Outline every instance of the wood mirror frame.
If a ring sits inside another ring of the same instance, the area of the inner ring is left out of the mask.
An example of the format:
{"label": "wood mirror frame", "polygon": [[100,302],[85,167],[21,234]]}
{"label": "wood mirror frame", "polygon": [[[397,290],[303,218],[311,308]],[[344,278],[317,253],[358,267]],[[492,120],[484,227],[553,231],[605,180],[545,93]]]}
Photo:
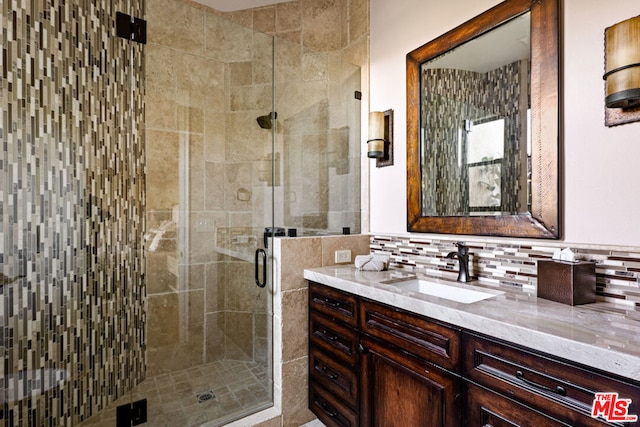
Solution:
{"label": "wood mirror frame", "polygon": [[[407,226],[409,232],[479,235],[556,239],[560,237],[559,190],[559,71],[558,0],[507,0],[407,54],[406,60],[407,74]],[[509,20],[528,11],[531,11],[531,68],[530,72],[531,110],[531,212],[508,215],[464,216],[422,216],[422,176],[420,132],[421,102],[421,65],[499,26]]]}

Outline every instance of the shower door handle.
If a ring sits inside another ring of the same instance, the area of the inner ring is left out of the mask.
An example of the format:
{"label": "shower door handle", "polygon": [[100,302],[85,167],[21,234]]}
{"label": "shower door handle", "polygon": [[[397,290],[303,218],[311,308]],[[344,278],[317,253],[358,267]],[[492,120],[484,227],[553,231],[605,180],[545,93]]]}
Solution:
{"label": "shower door handle", "polygon": [[[260,248],[255,251],[255,281],[257,286],[262,288],[265,287],[267,278],[267,255],[265,249]],[[262,280],[260,280],[259,267],[259,258],[262,257]]]}

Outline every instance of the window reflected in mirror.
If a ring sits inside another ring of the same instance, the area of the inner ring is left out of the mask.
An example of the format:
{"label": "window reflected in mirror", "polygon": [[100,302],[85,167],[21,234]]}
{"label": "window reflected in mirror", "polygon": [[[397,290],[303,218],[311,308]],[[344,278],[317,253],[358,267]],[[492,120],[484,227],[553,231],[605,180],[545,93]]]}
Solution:
{"label": "window reflected in mirror", "polygon": [[505,119],[498,118],[475,124],[470,120],[466,120],[467,124],[464,133],[465,137],[462,142],[465,146],[466,161],[465,168],[467,172],[468,194],[468,205],[471,212],[489,213],[501,209],[502,203],[501,181],[502,173],[502,164],[504,155],[505,131]]}

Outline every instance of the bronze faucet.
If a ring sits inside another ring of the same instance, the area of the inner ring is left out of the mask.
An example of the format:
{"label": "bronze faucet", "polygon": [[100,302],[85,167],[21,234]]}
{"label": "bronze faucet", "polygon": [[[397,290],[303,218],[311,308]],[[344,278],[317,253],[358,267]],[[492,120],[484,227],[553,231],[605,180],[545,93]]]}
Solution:
{"label": "bronze faucet", "polygon": [[446,255],[446,258],[451,259],[457,259],[459,266],[459,271],[457,281],[462,282],[470,282],[471,278],[469,272],[469,250],[467,246],[462,242],[454,243],[458,250],[451,252]]}

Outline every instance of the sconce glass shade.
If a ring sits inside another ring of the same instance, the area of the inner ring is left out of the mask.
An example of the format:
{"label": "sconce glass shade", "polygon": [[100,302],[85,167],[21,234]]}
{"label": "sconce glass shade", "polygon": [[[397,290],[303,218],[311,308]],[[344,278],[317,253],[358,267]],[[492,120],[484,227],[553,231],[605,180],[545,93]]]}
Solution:
{"label": "sconce glass shade", "polygon": [[604,78],[606,82],[606,96],[605,103],[608,108],[634,108],[640,106],[640,16],[617,23],[605,30],[605,47],[606,61]]}
{"label": "sconce glass shade", "polygon": [[367,144],[368,145],[367,156],[370,158],[384,158],[384,112],[374,112],[369,112],[369,132]]}

